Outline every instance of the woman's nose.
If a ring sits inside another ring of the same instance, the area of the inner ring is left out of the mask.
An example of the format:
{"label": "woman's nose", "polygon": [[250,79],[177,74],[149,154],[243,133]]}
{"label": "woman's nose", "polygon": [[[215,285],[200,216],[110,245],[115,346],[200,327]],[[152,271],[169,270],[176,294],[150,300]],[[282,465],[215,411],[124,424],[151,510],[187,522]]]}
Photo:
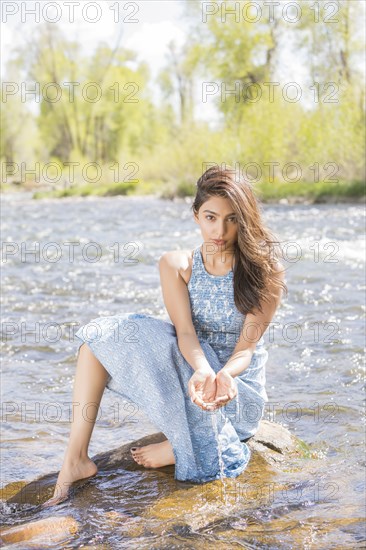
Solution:
{"label": "woman's nose", "polygon": [[223,239],[224,236],[226,232],[226,229],[225,222],[219,222],[218,237],[218,239]]}

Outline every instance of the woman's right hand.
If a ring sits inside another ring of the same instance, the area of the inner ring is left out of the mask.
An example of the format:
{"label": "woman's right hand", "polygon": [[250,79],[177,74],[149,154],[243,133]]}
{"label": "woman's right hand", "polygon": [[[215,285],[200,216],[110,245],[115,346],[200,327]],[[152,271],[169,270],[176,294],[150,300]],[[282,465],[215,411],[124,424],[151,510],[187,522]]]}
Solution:
{"label": "woman's right hand", "polygon": [[201,369],[197,369],[188,382],[188,391],[192,402],[194,403],[204,410],[210,410],[210,403],[214,403],[216,392],[216,375],[212,368],[203,368]]}

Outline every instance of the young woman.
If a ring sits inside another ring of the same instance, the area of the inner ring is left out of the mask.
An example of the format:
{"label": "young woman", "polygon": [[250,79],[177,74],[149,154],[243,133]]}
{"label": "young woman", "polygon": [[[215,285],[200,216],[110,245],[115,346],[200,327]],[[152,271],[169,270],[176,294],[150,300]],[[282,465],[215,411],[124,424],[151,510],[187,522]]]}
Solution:
{"label": "young woman", "polygon": [[75,333],[83,343],[79,349],[72,401],[78,403],[72,420],[70,437],[53,497],[44,504],[49,506],[66,500],[72,483],[97,475],[97,467],[88,456],[88,446],[105,386],[135,403],[167,438],[165,442],[131,449],[133,459],[144,468],[156,468],[175,463],[175,478],[180,481],[205,482],[224,477],[236,477],[247,467],[251,453],[245,441],[256,433],[268,399],[265,387],[265,366],[268,356],[263,337],[280,302],[283,289],[287,293],[283,267],[274,248],[275,239],[263,223],[258,202],[249,183],[231,168],[223,169],[212,167],[199,178],[192,208],[194,220],[200,227],[203,242],[192,251],[184,250],[165,252],[158,261],[164,302],[172,323],[139,313],[96,318]]}

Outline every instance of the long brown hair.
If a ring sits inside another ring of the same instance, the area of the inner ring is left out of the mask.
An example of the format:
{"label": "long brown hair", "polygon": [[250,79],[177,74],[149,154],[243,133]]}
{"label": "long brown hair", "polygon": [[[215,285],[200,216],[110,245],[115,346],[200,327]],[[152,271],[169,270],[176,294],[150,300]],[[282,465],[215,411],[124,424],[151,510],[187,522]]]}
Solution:
{"label": "long brown hair", "polygon": [[243,178],[240,172],[229,166],[225,168],[215,166],[208,169],[197,181],[197,191],[191,208],[197,216],[201,205],[214,195],[229,199],[236,216],[238,227],[237,243],[235,243],[234,294],[235,305],[241,313],[245,315],[256,309],[263,313],[261,305],[275,295],[269,292],[269,288],[276,289],[280,286],[287,295],[288,291],[286,284],[276,278],[276,265],[280,256],[277,250],[277,241],[274,235],[265,225],[262,219],[261,207],[250,183]]}

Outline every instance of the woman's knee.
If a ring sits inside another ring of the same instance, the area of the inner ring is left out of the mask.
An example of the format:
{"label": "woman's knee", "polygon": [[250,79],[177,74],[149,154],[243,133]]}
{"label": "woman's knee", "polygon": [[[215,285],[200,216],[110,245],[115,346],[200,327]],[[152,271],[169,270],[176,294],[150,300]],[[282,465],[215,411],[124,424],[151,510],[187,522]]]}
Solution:
{"label": "woman's knee", "polygon": [[79,348],[79,352],[78,353],[79,357],[88,359],[89,361],[92,360],[98,363],[102,366],[100,362],[94,354],[89,346],[84,342]]}

